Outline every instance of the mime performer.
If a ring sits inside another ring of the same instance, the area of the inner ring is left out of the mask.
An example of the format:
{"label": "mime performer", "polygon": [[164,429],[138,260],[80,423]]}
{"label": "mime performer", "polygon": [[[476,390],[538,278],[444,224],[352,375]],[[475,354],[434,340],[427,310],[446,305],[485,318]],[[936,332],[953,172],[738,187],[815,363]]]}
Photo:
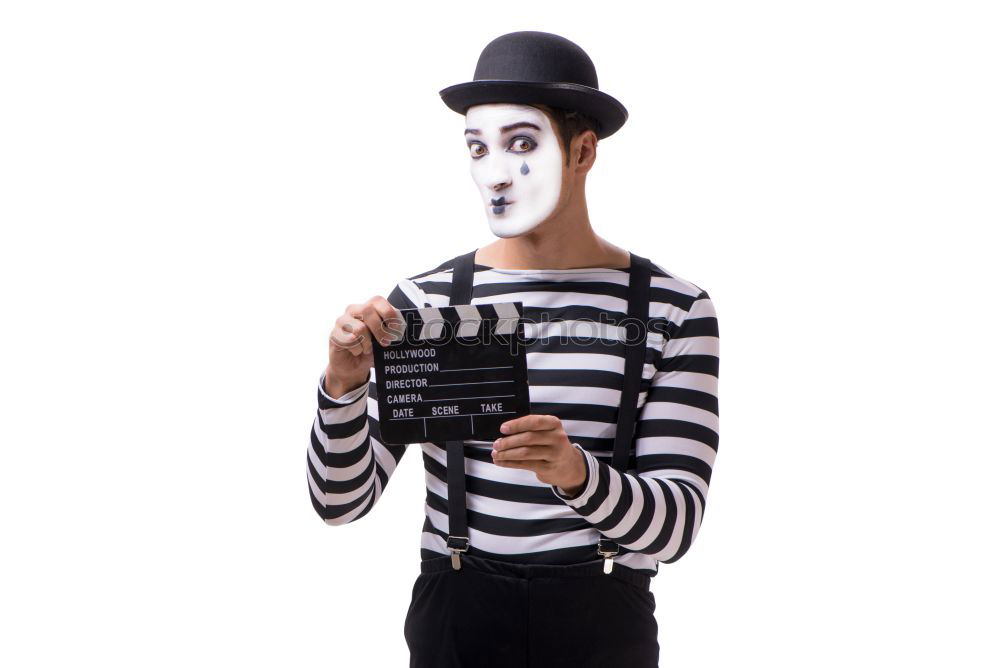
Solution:
{"label": "mime performer", "polygon": [[[403,630],[413,666],[567,666],[634,667],[657,666],[659,649],[651,581],[661,563],[672,564],[688,552],[702,523],[719,439],[718,387],[719,339],[715,308],[707,291],[645,256],[680,252],[670,241],[670,226],[655,218],[604,221],[603,226],[640,226],[645,238],[642,253],[622,249],[596,234],[589,217],[585,192],[587,175],[596,163],[598,142],[620,130],[628,116],[622,103],[599,89],[595,66],[580,46],[551,32],[521,31],[499,36],[483,48],[472,80],[439,91],[447,107],[464,115],[470,170],[495,241],[405,278],[396,277],[391,293],[347,306],[330,335],[328,363],[317,388],[318,406],[307,455],[309,493],[316,512],[329,525],[344,525],[366,516],[380,499],[408,446],[380,442],[371,339],[388,346],[398,335],[399,309],[519,301],[523,304],[531,414],[506,421],[496,441],[465,440],[458,449],[433,442],[420,443],[426,480],[425,519],[420,535],[420,564]],[[624,322],[636,313],[643,326],[640,344],[630,345]]]}

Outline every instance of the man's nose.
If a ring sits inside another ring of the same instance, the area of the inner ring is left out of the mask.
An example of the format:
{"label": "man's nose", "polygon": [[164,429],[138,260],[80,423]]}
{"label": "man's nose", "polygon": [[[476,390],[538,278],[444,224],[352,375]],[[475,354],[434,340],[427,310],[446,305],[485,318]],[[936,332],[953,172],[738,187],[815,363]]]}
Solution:
{"label": "man's nose", "polygon": [[489,188],[496,192],[504,189],[510,186],[512,177],[505,160],[502,159],[492,160],[486,182]]}

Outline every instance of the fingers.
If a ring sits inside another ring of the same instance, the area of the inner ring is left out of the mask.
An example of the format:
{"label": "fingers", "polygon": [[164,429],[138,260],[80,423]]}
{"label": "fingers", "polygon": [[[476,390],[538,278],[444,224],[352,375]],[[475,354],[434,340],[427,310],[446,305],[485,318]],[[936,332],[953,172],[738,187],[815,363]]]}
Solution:
{"label": "fingers", "polygon": [[559,453],[558,449],[568,444],[568,440],[560,419],[550,415],[531,414],[511,420],[501,425],[501,431],[509,435],[496,439],[493,446],[495,462],[509,463],[515,461],[540,463],[554,461]]}
{"label": "fingers", "polygon": [[561,420],[557,417],[550,415],[531,414],[507,421],[501,425],[500,431],[505,434],[513,434],[526,431],[540,431],[556,429],[561,427]]}
{"label": "fingers", "polygon": [[494,449],[499,450],[507,450],[513,448],[527,446],[549,446],[558,444],[561,440],[561,434],[559,430],[545,430],[541,431],[521,432],[510,436],[502,437],[496,440],[494,444]]}
{"label": "fingers", "polygon": [[552,464],[547,461],[510,460],[506,461],[499,461],[495,462],[496,465],[505,468],[525,469],[533,471],[538,474],[551,470]]}
{"label": "fingers", "polygon": [[377,338],[384,346],[402,337],[404,322],[400,311],[383,297],[377,295],[362,303],[350,304],[336,322],[330,337],[330,344],[349,351],[353,356],[370,355],[372,351],[372,337]]}
{"label": "fingers", "polygon": [[552,459],[553,450],[545,444],[537,444],[528,446],[514,447],[505,448],[497,450],[494,456],[494,462],[529,461],[533,460],[546,461]]}
{"label": "fingers", "polygon": [[397,338],[397,332],[401,332],[402,317],[398,310],[381,296],[376,296],[361,304],[352,304],[348,306],[346,314],[352,316],[363,323],[365,330],[362,335],[370,341],[372,336],[383,345],[387,345]]}
{"label": "fingers", "polygon": [[404,331],[404,321],[401,312],[383,297],[376,296],[369,300],[374,309],[378,314],[381,320],[381,331],[377,331],[375,335],[387,335],[389,339],[386,343],[401,338]]}
{"label": "fingers", "polygon": [[364,355],[370,355],[372,352],[372,347],[370,335],[368,332],[362,331],[358,333],[358,338],[361,345],[362,351]]}
{"label": "fingers", "polygon": [[[337,318],[329,339],[332,346],[347,350],[356,357],[366,352],[365,348],[366,338],[363,334],[367,329],[362,321],[346,313]],[[367,348],[370,352],[370,342]]]}

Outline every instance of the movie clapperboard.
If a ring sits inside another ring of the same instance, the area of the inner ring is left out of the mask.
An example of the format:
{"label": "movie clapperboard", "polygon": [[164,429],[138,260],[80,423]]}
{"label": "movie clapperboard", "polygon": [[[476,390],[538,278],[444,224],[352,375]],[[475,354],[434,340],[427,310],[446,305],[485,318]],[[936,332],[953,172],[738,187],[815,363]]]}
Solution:
{"label": "movie clapperboard", "polygon": [[529,396],[523,330],[521,301],[504,303],[399,309],[405,324],[404,337],[386,346],[374,342],[373,349],[381,441],[391,444],[467,439],[491,441],[500,436],[499,427],[503,422],[529,413]]}

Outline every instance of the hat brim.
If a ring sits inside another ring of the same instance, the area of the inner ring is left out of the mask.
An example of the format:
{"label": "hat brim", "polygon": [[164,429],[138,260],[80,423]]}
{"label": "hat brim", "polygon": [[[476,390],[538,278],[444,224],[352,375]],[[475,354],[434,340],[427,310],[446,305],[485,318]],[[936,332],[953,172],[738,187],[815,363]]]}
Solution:
{"label": "hat brim", "polygon": [[563,82],[536,82],[493,80],[478,80],[450,86],[439,91],[441,98],[450,109],[464,115],[469,107],[478,104],[509,102],[519,104],[545,104],[550,106],[576,110],[594,118],[600,126],[596,134],[600,140],[613,134],[623,126],[628,117],[628,112],[618,100],[599,90],[578,84]]}

